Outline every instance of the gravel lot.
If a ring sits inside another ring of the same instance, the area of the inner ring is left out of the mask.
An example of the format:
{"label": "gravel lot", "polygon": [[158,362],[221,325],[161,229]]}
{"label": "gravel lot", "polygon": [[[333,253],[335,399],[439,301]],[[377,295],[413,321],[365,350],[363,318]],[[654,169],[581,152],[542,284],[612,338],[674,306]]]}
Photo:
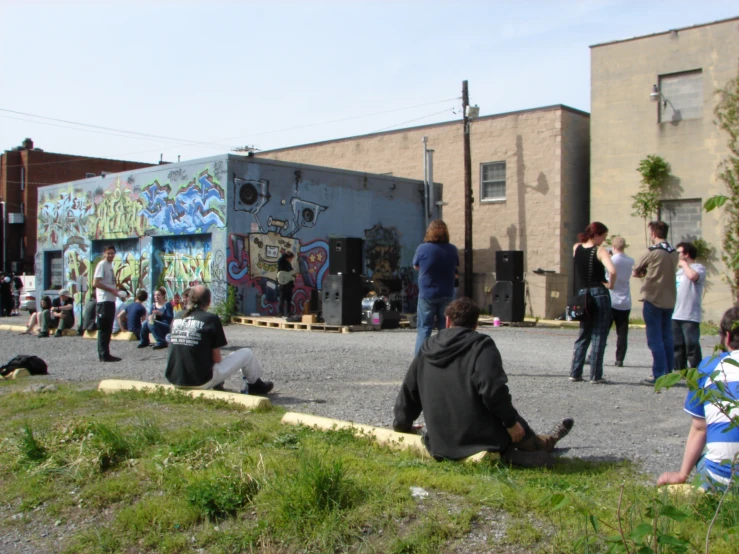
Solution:
{"label": "gravel lot", "polygon": [[[481,332],[491,335],[500,349],[516,407],[536,430],[546,432],[560,417],[573,416],[576,423],[572,433],[560,443],[559,455],[590,460],[611,460],[628,459],[639,463],[646,477],[652,478],[665,470],[678,470],[691,419],[682,410],[686,388],[680,387],[658,394],[638,381],[650,375],[651,359],[643,330],[631,329],[625,368],[610,366],[615,350],[615,333],[611,333],[607,350],[605,373],[611,384],[598,386],[587,383],[570,383],[567,379],[573,344],[577,334],[574,329],[483,327]],[[265,378],[276,382],[271,401],[290,410],[385,427],[392,424],[392,409],[399,385],[412,358],[415,330],[399,330],[342,334],[318,332],[288,331],[232,325],[225,328],[230,345],[226,349],[248,347],[254,349],[265,369]],[[95,340],[78,337],[40,339],[0,330],[0,360],[4,363],[16,354],[36,354],[49,363],[50,376],[30,379],[77,382],[86,387],[94,386],[94,381],[109,378],[131,379],[162,383],[167,350],[136,349],[136,342],[111,341],[111,353],[124,359],[118,363],[100,363],[97,359]],[[717,343],[717,337],[703,337],[704,355]],[[0,323],[23,324],[26,318],[0,318]],[[240,378],[233,377],[225,387],[237,390],[241,385]]]}

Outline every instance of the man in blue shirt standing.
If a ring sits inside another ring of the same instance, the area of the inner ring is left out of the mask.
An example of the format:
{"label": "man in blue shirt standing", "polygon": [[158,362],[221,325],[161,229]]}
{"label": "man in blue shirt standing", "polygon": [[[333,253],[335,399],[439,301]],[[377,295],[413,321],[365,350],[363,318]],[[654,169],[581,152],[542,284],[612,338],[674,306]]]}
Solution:
{"label": "man in blue shirt standing", "polygon": [[698,391],[689,391],[685,403],[685,411],[692,416],[692,423],[685,449],[680,472],[664,472],[658,479],[657,485],[685,483],[694,467],[701,481],[701,488],[709,490],[723,490],[728,486],[739,459],[739,428],[731,426],[731,421],[739,415],[730,402],[723,402],[711,396],[720,390],[716,383],[721,382],[724,393],[718,395],[735,399],[739,397],[739,366],[734,364],[739,364],[739,306],[728,310],[722,317],[719,336],[726,352],[705,358],[698,367],[700,378]]}
{"label": "man in blue shirt standing", "polygon": [[413,259],[413,267],[419,271],[418,283],[419,293],[417,312],[417,336],[415,348],[415,355],[419,352],[423,343],[430,335],[436,319],[439,329],[445,328],[445,319],[444,312],[449,303],[454,299],[454,283],[459,261],[457,248],[449,242],[449,233],[446,224],[441,220],[435,220],[430,223],[425,235],[424,241],[417,249]]}

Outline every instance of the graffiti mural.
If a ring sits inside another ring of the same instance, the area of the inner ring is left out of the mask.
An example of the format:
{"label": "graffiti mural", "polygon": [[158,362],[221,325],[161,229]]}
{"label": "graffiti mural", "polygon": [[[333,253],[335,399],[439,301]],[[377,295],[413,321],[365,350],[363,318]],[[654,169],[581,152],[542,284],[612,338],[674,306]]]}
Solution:
{"label": "graffiti mural", "polygon": [[400,293],[403,310],[408,311],[414,311],[417,302],[418,290],[413,267],[400,267],[401,253],[401,235],[395,227],[385,227],[379,224],[365,231],[365,256],[369,275],[375,284],[375,290],[384,295],[388,295],[392,293]]}
{"label": "graffiti mural", "polygon": [[156,288],[162,286],[167,290],[167,297],[171,299],[180,294],[188,287],[201,283],[210,286],[212,278],[211,273],[212,258],[211,239],[209,235],[199,235],[184,237],[154,237],[153,242],[153,249],[152,272]]}
{"label": "graffiti mural", "polygon": [[207,232],[211,226],[221,229],[226,226],[224,190],[208,172],[205,171],[182,187],[172,197],[170,184],[162,185],[156,180],[142,190],[141,195],[144,207],[138,213],[148,221],[149,226],[173,234],[190,234]]}
{"label": "graffiti mural", "polygon": [[43,191],[40,193],[37,220],[38,241],[55,247],[61,244],[67,237],[84,237],[88,235],[88,229],[89,221],[94,212],[94,207],[87,202],[85,193],[78,189],[69,188],[50,192]]}

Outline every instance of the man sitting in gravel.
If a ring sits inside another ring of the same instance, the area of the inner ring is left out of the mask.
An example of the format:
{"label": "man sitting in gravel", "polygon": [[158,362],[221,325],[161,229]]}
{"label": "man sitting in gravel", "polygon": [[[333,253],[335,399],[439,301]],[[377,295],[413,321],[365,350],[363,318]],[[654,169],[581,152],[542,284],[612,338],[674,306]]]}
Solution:
{"label": "man sitting in gravel", "polygon": [[431,455],[438,459],[461,459],[483,451],[499,452],[508,463],[527,467],[553,467],[554,459],[551,453],[556,443],[568,434],[574,423],[572,418],[562,419],[550,434],[537,436],[513,406],[500,354],[492,338],[476,331],[480,309],[467,297],[451,302],[445,311],[447,328],[426,340],[409,368],[395,403],[393,428],[400,432],[410,432],[414,421],[423,411],[426,424],[424,442]]}
{"label": "man sitting in gravel", "polygon": [[170,383],[179,386],[202,389],[213,389],[222,390],[222,386],[228,377],[240,371],[245,382],[244,392],[260,395],[268,394],[273,388],[273,382],[261,380],[262,366],[251,350],[247,348],[239,349],[222,359],[221,348],[228,345],[221,321],[218,316],[207,311],[211,302],[211,291],[203,285],[198,285],[191,288],[187,308],[182,319],[173,319],[171,331],[171,342],[165,374]]}

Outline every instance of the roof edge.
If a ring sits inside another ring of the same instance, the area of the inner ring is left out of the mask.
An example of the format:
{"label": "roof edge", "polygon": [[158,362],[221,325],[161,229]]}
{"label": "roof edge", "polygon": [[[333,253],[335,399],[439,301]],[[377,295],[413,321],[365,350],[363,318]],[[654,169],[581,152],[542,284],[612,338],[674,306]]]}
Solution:
{"label": "roof edge", "polygon": [[[264,154],[317,146],[327,144],[388,135],[438,127],[461,124],[462,120],[456,120],[443,122],[379,132],[357,135],[308,143],[259,151],[255,153],[258,157]],[[579,115],[590,117],[590,113],[561,104],[552,105],[483,116],[477,118],[473,121],[496,119],[528,113],[543,111],[564,110]]]}
{"label": "roof edge", "polygon": [[668,34],[674,31],[678,32],[681,31],[694,29],[739,20],[739,16],[729,18],[683,27],[672,29],[665,31],[638,36],[625,39],[620,39],[602,43],[598,43],[590,46],[589,48],[593,48],[637,40],[659,36]]}

